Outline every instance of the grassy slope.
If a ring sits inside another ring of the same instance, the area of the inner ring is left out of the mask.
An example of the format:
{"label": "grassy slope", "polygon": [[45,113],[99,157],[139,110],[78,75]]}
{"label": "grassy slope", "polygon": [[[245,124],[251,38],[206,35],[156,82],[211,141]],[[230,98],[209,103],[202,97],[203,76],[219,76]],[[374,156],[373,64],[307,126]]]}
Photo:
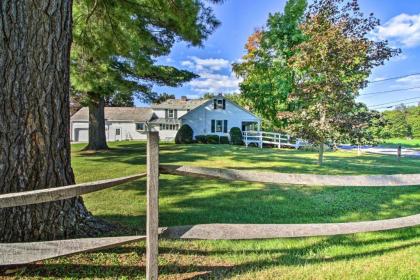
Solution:
{"label": "grassy slope", "polygon": [[420,139],[407,139],[395,138],[391,138],[393,139],[388,139],[384,140],[381,146],[392,147],[396,147],[400,144],[405,148],[416,148],[416,149],[420,148]]}
{"label": "grassy slope", "polygon": [[[408,229],[333,237],[264,240],[254,241],[176,241],[162,240],[160,244],[160,262],[162,279],[219,279],[224,278],[247,279],[415,279],[420,273],[420,227]],[[239,182],[229,183],[221,181],[162,175],[160,182],[160,226],[205,223],[288,223],[339,222],[390,218],[420,213],[420,187],[386,188],[336,188],[281,186]],[[358,158],[355,153],[345,152],[326,153],[326,164],[321,168],[315,165],[317,155],[309,152],[236,147],[224,145],[184,145],[162,144],[161,149],[161,163],[198,165],[285,172],[332,174],[377,174],[420,173],[420,160],[403,158],[399,163],[392,157],[376,155],[364,155]],[[32,277],[42,276],[65,277],[144,278],[144,269],[139,269],[137,265],[144,265],[144,242],[110,250],[48,261],[46,267],[28,269],[23,276]],[[125,142],[111,145],[113,150],[93,155],[79,153],[80,145],[73,145],[73,164],[78,182],[117,177],[145,171],[145,143]],[[97,216],[123,224],[126,228],[125,233],[143,232],[145,220],[145,181],[139,181],[85,196],[86,205]]]}

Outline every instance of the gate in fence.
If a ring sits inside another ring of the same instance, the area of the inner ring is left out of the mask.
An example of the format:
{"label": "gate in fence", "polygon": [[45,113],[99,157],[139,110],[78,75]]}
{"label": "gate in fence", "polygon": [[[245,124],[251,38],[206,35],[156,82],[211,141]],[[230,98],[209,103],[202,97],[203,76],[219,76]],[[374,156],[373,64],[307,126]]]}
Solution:
{"label": "gate in fence", "polygon": [[147,213],[146,236],[128,236],[97,238],[87,238],[51,241],[16,243],[0,243],[0,266],[22,265],[46,259],[118,246],[130,242],[146,239],[146,279],[158,279],[158,234],[171,238],[192,239],[252,239],[335,235],[395,229],[420,225],[420,214],[399,218],[375,221],[343,223],[311,224],[254,224],[209,224],[163,228],[158,228],[158,201],[159,173],[186,176],[195,176],[203,178],[214,178],[226,180],[239,180],[253,182],[272,183],[294,185],[353,186],[373,187],[378,186],[407,186],[420,184],[420,174],[380,175],[340,176],[300,174],[290,174],[211,168],[168,165],[159,165],[159,137],[158,132],[149,132],[147,144],[147,173],[140,174],[114,179],[53,188],[0,195],[0,208],[12,207],[49,202],[71,198],[112,187],[142,178],[147,177]]}

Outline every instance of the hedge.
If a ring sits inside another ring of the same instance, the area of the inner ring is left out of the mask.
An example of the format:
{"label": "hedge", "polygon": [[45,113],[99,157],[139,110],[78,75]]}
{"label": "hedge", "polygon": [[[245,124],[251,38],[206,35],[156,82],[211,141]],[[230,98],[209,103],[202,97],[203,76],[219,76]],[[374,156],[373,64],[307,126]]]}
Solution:
{"label": "hedge", "polygon": [[229,144],[229,138],[226,136],[220,136],[220,144]]}
{"label": "hedge", "polygon": [[220,142],[220,137],[217,135],[207,135],[207,143],[210,144],[219,144]]}
{"label": "hedge", "polygon": [[185,124],[181,126],[181,127],[178,131],[175,137],[175,143],[178,144],[188,144],[193,143],[193,131],[191,127],[189,125]]}
{"label": "hedge", "polygon": [[242,145],[243,143],[242,137],[242,133],[240,129],[241,128],[236,127],[232,127],[229,132],[230,136],[231,144],[236,145]]}
{"label": "hedge", "polygon": [[207,135],[199,135],[195,136],[195,138],[197,142],[198,143],[202,144],[206,144],[208,143],[208,139]]}

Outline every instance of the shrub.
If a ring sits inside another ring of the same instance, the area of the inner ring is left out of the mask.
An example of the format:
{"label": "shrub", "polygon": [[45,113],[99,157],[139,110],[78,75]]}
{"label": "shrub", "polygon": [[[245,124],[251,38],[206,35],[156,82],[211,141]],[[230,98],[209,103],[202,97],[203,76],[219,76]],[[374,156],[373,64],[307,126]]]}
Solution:
{"label": "shrub", "polygon": [[236,145],[242,145],[243,143],[242,137],[242,133],[240,129],[241,128],[236,127],[232,127],[229,132],[230,136],[231,144]]}
{"label": "shrub", "polygon": [[189,125],[185,124],[181,126],[181,127],[178,131],[175,137],[175,143],[178,144],[186,144],[193,143],[193,131],[191,127]]}
{"label": "shrub", "polygon": [[195,138],[197,142],[198,143],[203,144],[207,144],[208,142],[207,135],[198,135],[196,136],[195,137]]}
{"label": "shrub", "polygon": [[207,143],[210,144],[219,144],[220,142],[220,137],[217,135],[207,135]]}
{"label": "shrub", "polygon": [[220,144],[229,144],[229,138],[226,136],[220,136]]}

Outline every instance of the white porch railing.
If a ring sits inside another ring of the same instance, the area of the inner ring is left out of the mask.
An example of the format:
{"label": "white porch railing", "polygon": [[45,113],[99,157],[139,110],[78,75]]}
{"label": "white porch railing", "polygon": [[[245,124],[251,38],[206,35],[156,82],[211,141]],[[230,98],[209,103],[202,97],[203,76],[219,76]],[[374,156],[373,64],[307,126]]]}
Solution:
{"label": "white porch railing", "polygon": [[270,144],[277,145],[278,148],[283,147],[290,147],[298,149],[309,144],[301,139],[293,140],[291,136],[284,134],[272,132],[256,131],[243,131],[243,140],[247,148],[249,144],[254,143],[258,145],[261,149],[263,146],[263,144]]}

